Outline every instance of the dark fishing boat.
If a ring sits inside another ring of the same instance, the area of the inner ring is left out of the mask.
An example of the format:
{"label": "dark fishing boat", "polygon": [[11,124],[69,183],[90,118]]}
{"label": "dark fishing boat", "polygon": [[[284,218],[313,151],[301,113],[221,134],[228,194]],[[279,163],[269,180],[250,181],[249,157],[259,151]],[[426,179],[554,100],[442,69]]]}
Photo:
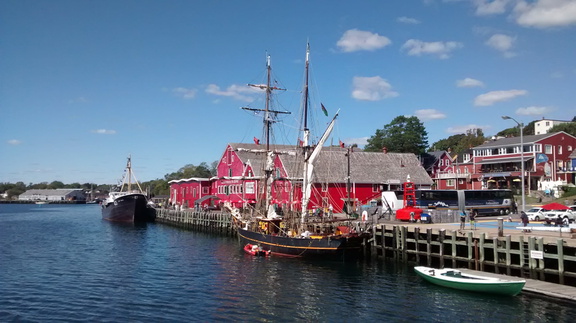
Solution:
{"label": "dark fishing boat", "polygon": [[[137,222],[150,222],[155,220],[155,210],[149,203],[147,196],[142,190],[140,185],[133,175],[131,164],[131,159],[129,156],[126,168],[119,192],[110,192],[107,198],[101,204],[103,219],[110,221],[130,223]],[[131,188],[135,185],[135,189]],[[134,178],[134,184],[132,181]]]}
{"label": "dark fishing boat", "polygon": [[299,146],[293,151],[302,166],[301,172],[302,178],[292,179],[302,191],[293,193],[294,200],[298,200],[300,208],[284,211],[279,215],[274,210],[271,188],[275,171],[273,158],[280,154],[289,154],[287,152],[270,149],[271,125],[277,115],[286,112],[273,110],[269,106],[272,90],[284,90],[271,85],[271,69],[269,56],[267,60],[267,84],[256,86],[266,91],[266,102],[265,109],[244,108],[251,111],[263,112],[264,118],[264,133],[266,144],[263,178],[260,187],[264,188],[259,203],[260,208],[251,212],[249,217],[230,205],[225,205],[231,212],[242,245],[255,244],[277,255],[314,258],[329,258],[342,260],[355,259],[362,255],[362,246],[370,235],[360,230],[357,223],[355,224],[348,218],[335,221],[320,229],[318,221],[311,222],[308,208],[311,194],[314,171],[314,162],[320,153],[334,126],[338,113],[334,116],[318,142],[313,145],[310,141],[310,131],[307,124],[308,104],[308,89],[309,45],[306,52],[305,84],[303,94],[303,140],[299,140]]}

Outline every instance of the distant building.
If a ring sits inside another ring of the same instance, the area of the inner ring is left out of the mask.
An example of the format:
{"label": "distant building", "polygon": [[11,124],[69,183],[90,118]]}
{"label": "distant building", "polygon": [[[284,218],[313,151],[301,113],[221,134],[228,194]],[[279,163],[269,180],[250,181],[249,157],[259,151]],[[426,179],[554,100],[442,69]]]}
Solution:
{"label": "distant building", "polygon": [[25,201],[86,201],[86,196],[83,189],[33,189],[27,191],[20,195],[19,194],[18,200]]}
{"label": "distant building", "polygon": [[535,122],[534,127],[534,134],[536,135],[543,134],[547,134],[550,129],[554,126],[561,124],[570,122],[571,121],[558,120],[546,119],[542,118],[544,119]]}

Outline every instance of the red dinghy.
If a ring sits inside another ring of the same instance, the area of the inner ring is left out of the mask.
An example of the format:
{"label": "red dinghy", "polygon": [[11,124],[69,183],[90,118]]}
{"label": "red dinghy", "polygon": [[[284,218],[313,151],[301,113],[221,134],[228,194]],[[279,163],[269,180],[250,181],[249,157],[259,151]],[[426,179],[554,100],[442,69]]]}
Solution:
{"label": "red dinghy", "polygon": [[265,250],[261,249],[258,245],[248,244],[244,247],[244,251],[249,254],[253,256],[260,256],[265,257],[270,256],[270,250]]}

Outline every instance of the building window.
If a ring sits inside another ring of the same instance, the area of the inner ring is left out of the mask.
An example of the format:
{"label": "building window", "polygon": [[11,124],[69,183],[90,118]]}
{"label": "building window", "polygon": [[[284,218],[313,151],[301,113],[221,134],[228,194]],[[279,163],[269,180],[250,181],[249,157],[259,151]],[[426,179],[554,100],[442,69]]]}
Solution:
{"label": "building window", "polygon": [[195,187],[193,190],[193,195],[192,193],[193,197],[195,197],[197,196],[197,192]]}
{"label": "building window", "polygon": [[379,185],[377,184],[372,184],[372,192],[378,192],[379,190]]}
{"label": "building window", "polygon": [[233,173],[231,168],[229,168],[228,171],[228,176],[231,177],[232,177],[232,175]]}
{"label": "building window", "polygon": [[545,144],[545,153],[548,154],[552,154],[552,145],[547,144],[546,146]]}
{"label": "building window", "polygon": [[327,192],[328,190],[328,184],[326,183],[322,183],[322,192]]}
{"label": "building window", "polygon": [[209,188],[207,187],[203,187],[202,190],[202,194],[208,194],[209,190]]}
{"label": "building window", "polygon": [[558,145],[557,149],[557,153],[560,154],[562,154],[562,146],[560,145]]}
{"label": "building window", "polygon": [[573,149],[571,145],[568,145],[567,148],[568,151],[572,151]]}
{"label": "building window", "polygon": [[542,152],[542,145],[540,144],[535,144],[534,147],[534,151],[537,152]]}
{"label": "building window", "polygon": [[454,179],[447,179],[446,183],[447,187],[454,187],[455,182]]}

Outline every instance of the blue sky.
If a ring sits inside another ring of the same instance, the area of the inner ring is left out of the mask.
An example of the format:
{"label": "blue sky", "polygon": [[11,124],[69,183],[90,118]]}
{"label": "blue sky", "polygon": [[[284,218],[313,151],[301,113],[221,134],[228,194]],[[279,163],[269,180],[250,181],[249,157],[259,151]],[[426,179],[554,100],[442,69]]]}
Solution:
{"label": "blue sky", "polygon": [[428,131],[429,143],[478,127],[488,136],[515,124],[499,117],[506,114],[524,123],[543,118],[570,120],[576,115],[576,0],[491,0],[283,1],[160,1],[6,0],[0,3],[0,182],[76,182],[115,183],[121,177],[127,155],[132,155],[134,171],[141,182],[162,177],[186,165],[218,160],[228,142],[252,142],[253,137],[262,138],[262,121],[239,107],[263,108],[262,95],[245,84],[264,82],[266,53],[270,54],[275,81],[287,90],[278,94],[275,108],[292,112],[277,124],[276,139],[296,142],[306,43],[311,44],[311,103],[316,122],[323,127],[329,119],[318,110],[322,102],[331,114],[341,109],[332,140],[363,145],[368,138],[399,115],[418,116]]}

